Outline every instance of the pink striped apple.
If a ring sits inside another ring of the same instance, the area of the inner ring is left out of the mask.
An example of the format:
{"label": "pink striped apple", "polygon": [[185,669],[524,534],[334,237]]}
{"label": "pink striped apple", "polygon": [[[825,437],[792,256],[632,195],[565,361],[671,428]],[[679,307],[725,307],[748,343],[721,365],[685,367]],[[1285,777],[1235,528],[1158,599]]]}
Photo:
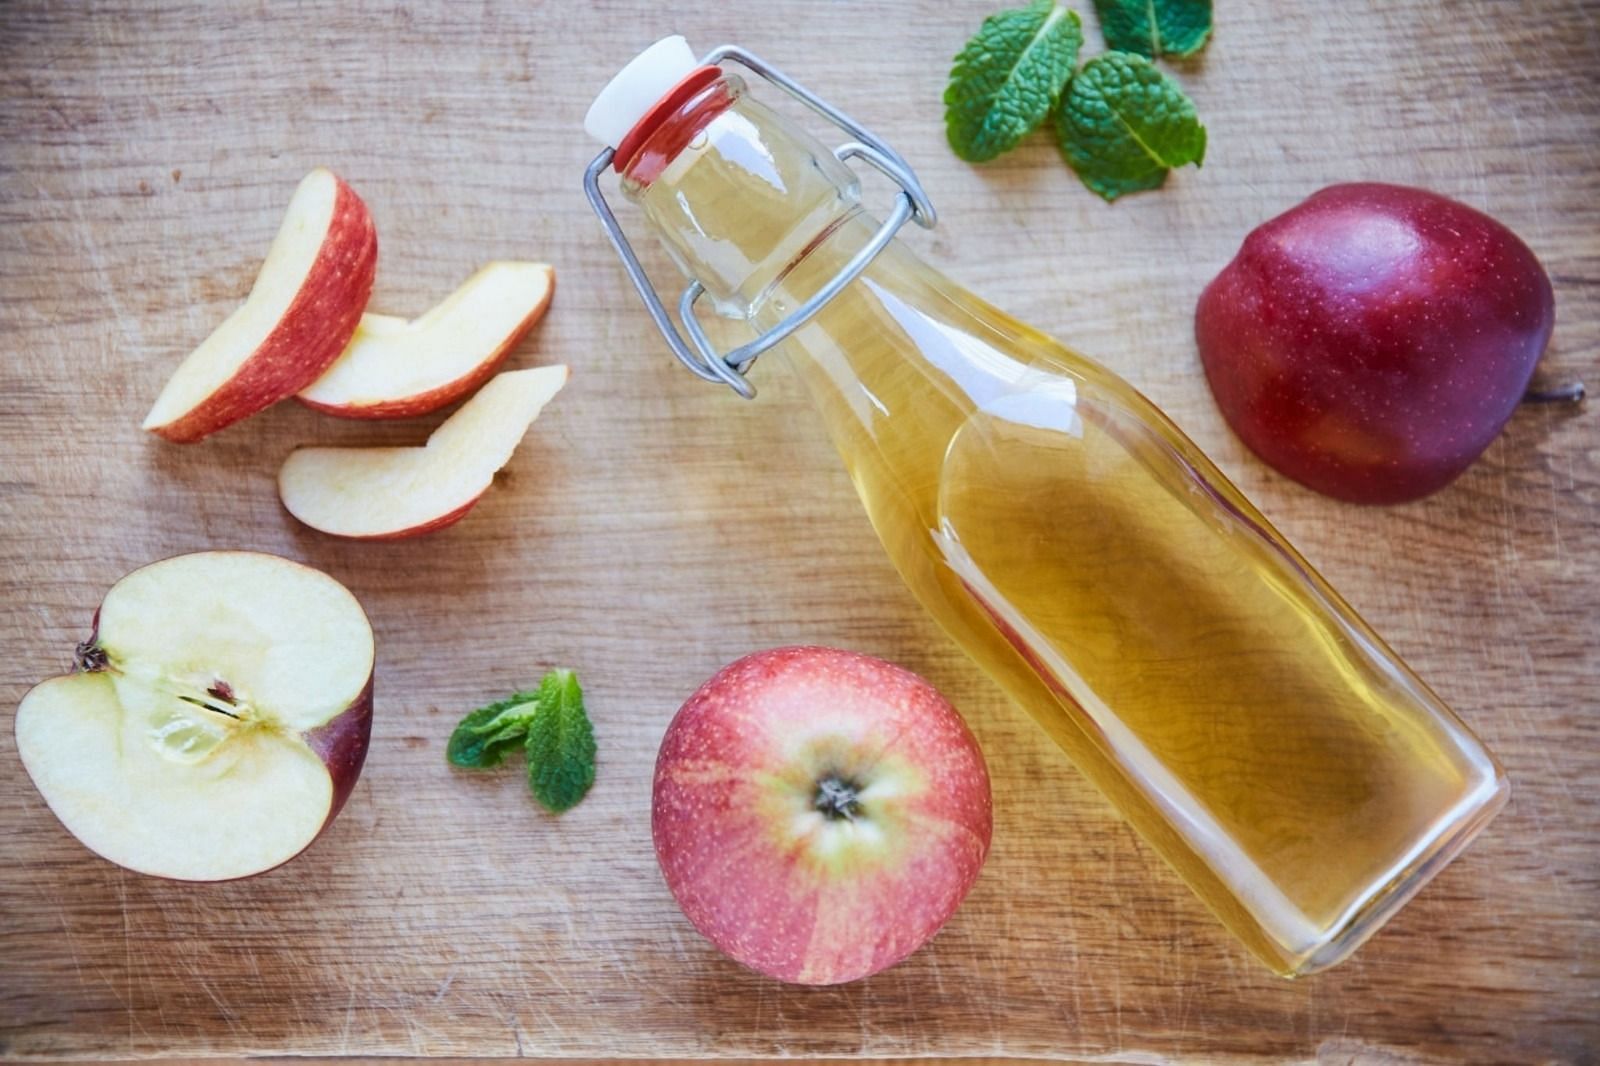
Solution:
{"label": "pink striped apple", "polygon": [[669,888],[690,922],[723,953],[764,974],[793,983],[823,985],[858,980],[899,962],[923,945],[950,918],[974,882],[987,855],[993,822],[989,778],[980,748],[956,710],[928,682],[898,666],[864,655],[822,647],[786,647],[752,654],[722,669],[684,704],[666,732],[654,772],[653,819],[654,847]]}

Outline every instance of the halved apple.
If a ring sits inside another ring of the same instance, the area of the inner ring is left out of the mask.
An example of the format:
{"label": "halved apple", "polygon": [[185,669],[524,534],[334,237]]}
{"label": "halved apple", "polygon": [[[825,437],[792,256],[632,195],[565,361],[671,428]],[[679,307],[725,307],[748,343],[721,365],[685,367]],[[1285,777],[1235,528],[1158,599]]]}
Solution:
{"label": "halved apple", "polygon": [[467,394],[488,379],[547,309],[553,289],[554,271],[548,264],[504,261],[488,263],[464,282],[454,293],[415,320],[365,313],[353,337],[338,360],[296,398],[308,407],[339,417],[367,419],[404,418],[428,413]]}
{"label": "halved apple", "polygon": [[97,612],[95,634],[78,648],[78,673],[41,682],[25,695],[14,719],[17,748],[30,777],[62,824],[89,849],[130,870],[181,880],[214,881],[250,876],[284,863],[305,849],[335,817],[348,797],[364,763],[371,728],[374,643],[369,621],[351,593],[331,577],[289,560],[256,552],[216,551],[177,556],[137,569],[114,584]]}
{"label": "halved apple", "polygon": [[376,230],[365,204],[347,184],[326,169],[316,168],[300,182],[247,300],[184,360],[162,391],[141,427],[166,439],[182,443],[194,442],[292,395],[316,380],[339,356],[354,333],[371,292],[377,256]]}
{"label": "halved apple", "polygon": [[357,539],[399,539],[443,528],[462,518],[488,488],[496,472],[505,465],[540,411],[567,381],[568,367],[558,365],[498,374],[434,431],[425,446],[372,448],[303,447],[292,453],[279,472],[279,494],[287,510],[298,520],[325,533]]}

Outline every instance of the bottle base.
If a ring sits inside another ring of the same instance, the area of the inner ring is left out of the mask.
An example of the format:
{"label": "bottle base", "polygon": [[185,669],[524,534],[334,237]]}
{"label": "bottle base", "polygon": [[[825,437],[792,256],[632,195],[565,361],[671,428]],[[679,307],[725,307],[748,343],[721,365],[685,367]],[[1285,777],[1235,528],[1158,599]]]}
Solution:
{"label": "bottle base", "polygon": [[1474,840],[1479,833],[1504,807],[1510,795],[1509,781],[1499,767],[1474,794],[1466,798],[1448,825],[1433,837],[1420,843],[1416,853],[1402,869],[1372,892],[1330,931],[1329,936],[1301,953],[1268,962],[1279,975],[1291,979],[1312,975],[1333,967],[1349,957]]}

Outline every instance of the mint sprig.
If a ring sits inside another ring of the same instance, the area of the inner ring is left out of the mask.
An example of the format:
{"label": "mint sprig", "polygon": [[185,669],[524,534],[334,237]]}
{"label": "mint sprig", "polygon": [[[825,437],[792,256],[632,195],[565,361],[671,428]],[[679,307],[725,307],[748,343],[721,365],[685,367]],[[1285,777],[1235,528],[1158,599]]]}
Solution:
{"label": "mint sprig", "polygon": [[1173,167],[1203,163],[1207,137],[1192,103],[1177,84],[1150,64],[1153,57],[1191,55],[1205,45],[1211,32],[1212,0],[1095,0],[1104,35],[1113,50],[1093,58],[1073,73],[1083,38],[1079,17],[1053,0],[1036,0],[1028,6],[991,15],[956,57],[945,93],[947,137],[957,156],[972,162],[986,161],[1010,149],[1052,112],[1058,144],[1067,163],[1089,188],[1110,202],[1130,192],[1159,187]]}
{"label": "mint sprig", "polygon": [[1110,202],[1129,192],[1160,187],[1170,169],[1190,163],[1202,165],[1206,146],[1206,130],[1198,119],[1193,104],[1173,82],[1146,58],[1128,53],[1109,52],[1091,59],[1072,81],[1056,115],[1057,140],[1067,162],[1089,188]]}
{"label": "mint sprig", "polygon": [[537,799],[550,811],[559,812],[569,809],[582,799],[594,782],[596,748],[591,725],[584,708],[581,689],[573,671],[559,668],[546,675],[540,686],[538,709],[525,736],[530,788]]}
{"label": "mint sprig", "polygon": [[989,17],[956,57],[944,96],[947,138],[958,157],[973,162],[987,161],[1012,148],[1048,117],[1075,67],[1082,42],[1081,22],[1077,14],[1051,0],[1036,0],[1027,7],[1003,11]]}
{"label": "mint sprig", "polygon": [[473,711],[463,718],[447,742],[446,756],[451,765],[468,769],[486,769],[499,765],[509,751],[521,744],[533,717],[537,701],[537,693],[517,693],[505,700],[495,702]]}
{"label": "mint sprig", "polygon": [[1152,59],[1164,56],[1187,57],[1199,51],[1208,40],[1212,26],[1212,0],[1094,0],[1094,5],[1108,49],[1139,54]]}
{"label": "mint sprig", "polygon": [[548,671],[535,692],[521,692],[468,713],[457,725],[447,744],[446,753],[449,764],[464,769],[488,769],[500,765],[513,748],[521,746],[526,754],[529,788],[542,805],[556,814],[569,809],[582,799],[594,782],[596,747],[591,723],[587,715],[576,674],[567,668]]}

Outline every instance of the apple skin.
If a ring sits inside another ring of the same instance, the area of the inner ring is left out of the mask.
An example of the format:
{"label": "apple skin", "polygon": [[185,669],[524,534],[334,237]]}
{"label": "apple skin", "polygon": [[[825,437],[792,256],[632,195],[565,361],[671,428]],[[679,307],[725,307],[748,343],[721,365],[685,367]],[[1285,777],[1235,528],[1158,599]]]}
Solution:
{"label": "apple skin", "polygon": [[332,781],[333,795],[328,814],[322,828],[307,846],[314,842],[333,822],[350,796],[361,773],[369,749],[373,710],[374,680],[370,675],[362,691],[351,705],[327,723],[302,735],[302,739],[323,762]]}
{"label": "apple skin", "polygon": [[311,270],[282,318],[231,378],[199,404],[174,421],[149,428],[152,433],[174,443],[193,443],[297,393],[321,376],[343,352],[360,321],[374,284],[377,255],[377,231],[366,205],[348,184],[337,178],[338,188],[332,219]]}
{"label": "apple skin", "polygon": [[1311,488],[1346,501],[1375,504],[1406,502],[1433,493],[1455,479],[1489,446],[1517,407],[1553,329],[1554,301],[1550,280],[1533,252],[1504,225],[1467,205],[1424,190],[1386,183],[1331,185],[1251,232],[1236,256],[1201,294],[1195,315],[1196,338],[1207,378],[1223,415],[1240,438],[1271,467]]}
{"label": "apple skin", "polygon": [[[956,710],[927,681],[895,665],[868,656],[823,647],[788,647],[750,654],[719,671],[684,704],[665,733],[654,773],[652,830],[657,857],[670,890],[690,922],[722,952],[760,973],[792,983],[827,985],[862,979],[904,959],[929,939],[952,915],[976,879],[987,855],[992,829],[992,803],[987,769],[977,743]],[[837,826],[854,835],[857,822],[841,827],[813,811],[810,787],[835,764],[839,773],[860,778],[863,823],[883,841],[850,853],[842,868],[828,868],[817,843]],[[875,796],[874,783],[889,790]]]}
{"label": "apple skin", "polygon": [[372,535],[349,536],[343,535],[345,539],[361,542],[378,542],[406,540],[442,530],[455,524],[463,519],[481,499],[483,494],[479,494],[461,506],[445,514],[424,523],[401,530]]}

